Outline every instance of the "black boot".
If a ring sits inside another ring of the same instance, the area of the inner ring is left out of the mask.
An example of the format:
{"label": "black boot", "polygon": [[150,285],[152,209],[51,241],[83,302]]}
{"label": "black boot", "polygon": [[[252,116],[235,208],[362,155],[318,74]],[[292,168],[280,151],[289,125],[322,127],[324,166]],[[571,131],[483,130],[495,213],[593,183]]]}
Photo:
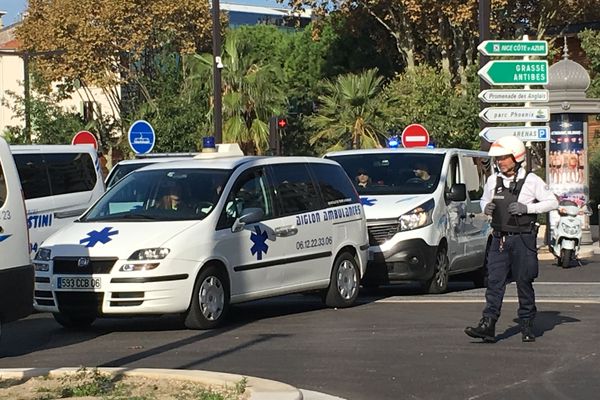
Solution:
{"label": "black boot", "polygon": [[535,335],[532,330],[533,330],[533,321],[530,319],[526,320],[522,320],[520,321],[522,336],[522,342],[535,342],[536,338]]}
{"label": "black boot", "polygon": [[495,336],[495,325],[496,321],[490,317],[483,317],[479,322],[479,324],[475,327],[469,327],[465,328],[465,333],[469,336],[475,338],[480,338],[487,342],[493,343],[496,341]]}

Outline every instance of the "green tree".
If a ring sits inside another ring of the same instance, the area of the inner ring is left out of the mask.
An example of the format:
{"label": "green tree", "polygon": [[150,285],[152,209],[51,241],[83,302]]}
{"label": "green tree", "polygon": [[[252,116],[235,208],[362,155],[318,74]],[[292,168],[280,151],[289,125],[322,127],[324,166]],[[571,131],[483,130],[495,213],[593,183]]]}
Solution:
{"label": "green tree", "polygon": [[[32,142],[38,144],[70,144],[74,134],[81,130],[88,128],[84,122],[80,114],[75,110],[66,110],[58,105],[63,98],[59,91],[48,94],[41,94],[37,93],[30,97],[30,115],[32,126]],[[24,119],[25,113],[25,106],[23,97],[12,92],[6,92],[7,98],[2,100],[3,105],[10,108],[17,118]],[[24,129],[19,126],[9,126],[3,134],[11,144],[27,144],[27,138]]]}
{"label": "green tree", "polygon": [[38,51],[60,50],[64,52],[53,56],[36,58],[34,66],[45,82],[63,82],[72,90],[78,85],[90,101],[94,100],[90,87],[100,87],[111,103],[111,110],[104,110],[126,125],[123,93],[134,108],[139,104],[151,100],[149,90],[143,83],[143,78],[162,73],[155,69],[154,57],[166,46],[172,46],[176,52],[186,54],[210,49],[211,27],[209,3],[203,0],[136,0],[132,1],[110,0],[29,0],[28,15],[17,29],[17,36],[23,44],[23,50]]}
{"label": "green tree", "polygon": [[429,132],[432,140],[440,147],[478,148],[479,144],[478,129],[478,116],[479,104],[477,98],[477,93],[479,89],[474,67],[468,74],[469,78],[465,86],[452,86],[450,75],[432,67],[426,66],[420,66],[408,70],[403,74],[397,76],[385,89],[385,96],[391,99],[393,122],[399,130],[412,123],[421,123]]}
{"label": "green tree", "polygon": [[310,122],[317,132],[309,139],[312,145],[317,144],[321,150],[332,150],[350,147],[354,149],[381,147],[382,134],[385,118],[385,110],[387,106],[379,95],[382,88],[382,78],[378,76],[375,68],[358,74],[347,74],[338,76],[335,80],[328,80],[324,82],[323,89],[324,94],[319,97],[319,107],[316,113],[310,117]]}
{"label": "green tree", "polygon": [[[248,45],[240,42],[237,31],[233,30],[228,33],[224,44],[222,58],[223,65],[222,74],[223,114],[223,141],[239,143],[246,154],[263,154],[268,147],[269,132],[268,121],[271,116],[281,114],[286,108],[286,99],[281,86],[282,78],[281,69],[278,65],[257,62]],[[212,71],[213,57],[209,53],[191,57],[188,63],[193,64],[186,83],[186,92],[192,94],[208,87],[212,94]],[[213,105],[211,101],[207,117],[212,121],[212,114]]]}
{"label": "green tree", "polygon": [[581,40],[581,45],[586,54],[587,58],[589,61],[589,65],[591,81],[590,87],[587,92],[588,97],[596,98],[600,98],[600,31],[584,30],[579,36]]}

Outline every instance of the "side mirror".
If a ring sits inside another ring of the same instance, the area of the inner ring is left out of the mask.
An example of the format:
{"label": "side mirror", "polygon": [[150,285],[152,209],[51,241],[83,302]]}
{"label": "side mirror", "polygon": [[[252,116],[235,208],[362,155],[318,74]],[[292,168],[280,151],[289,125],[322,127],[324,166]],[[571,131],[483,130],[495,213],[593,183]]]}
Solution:
{"label": "side mirror", "polygon": [[454,184],[446,194],[446,199],[452,201],[465,201],[466,199],[466,185],[461,183],[462,184]]}
{"label": "side mirror", "polygon": [[235,220],[231,229],[233,233],[234,232],[238,232],[242,230],[246,224],[250,224],[258,222],[262,220],[265,216],[264,211],[260,208],[248,208],[243,210],[242,211],[241,216]]}

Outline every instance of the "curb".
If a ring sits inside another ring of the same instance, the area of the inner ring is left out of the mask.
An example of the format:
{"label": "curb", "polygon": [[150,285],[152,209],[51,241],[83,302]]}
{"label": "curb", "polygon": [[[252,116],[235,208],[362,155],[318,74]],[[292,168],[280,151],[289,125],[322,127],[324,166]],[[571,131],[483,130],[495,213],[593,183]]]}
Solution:
{"label": "curb", "polygon": [[[209,386],[234,386],[245,378],[247,382],[246,389],[250,400],[303,400],[303,395],[299,390],[292,386],[276,381],[259,378],[219,372],[187,370],[140,368],[94,368],[99,371],[111,374],[117,374],[155,379],[168,379],[183,380],[200,383]],[[28,368],[0,369],[0,379],[21,379],[42,376],[59,376],[76,373],[81,367],[76,368]]]}

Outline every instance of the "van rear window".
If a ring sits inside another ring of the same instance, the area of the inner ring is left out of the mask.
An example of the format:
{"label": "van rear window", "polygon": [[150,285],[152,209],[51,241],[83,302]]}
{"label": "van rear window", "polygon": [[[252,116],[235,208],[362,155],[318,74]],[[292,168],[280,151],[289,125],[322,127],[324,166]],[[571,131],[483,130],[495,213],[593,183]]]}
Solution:
{"label": "van rear window", "polygon": [[91,156],[87,153],[51,153],[47,154],[13,154],[20,178],[25,199],[31,199],[56,195],[89,191],[93,189],[96,183],[97,176]]}

